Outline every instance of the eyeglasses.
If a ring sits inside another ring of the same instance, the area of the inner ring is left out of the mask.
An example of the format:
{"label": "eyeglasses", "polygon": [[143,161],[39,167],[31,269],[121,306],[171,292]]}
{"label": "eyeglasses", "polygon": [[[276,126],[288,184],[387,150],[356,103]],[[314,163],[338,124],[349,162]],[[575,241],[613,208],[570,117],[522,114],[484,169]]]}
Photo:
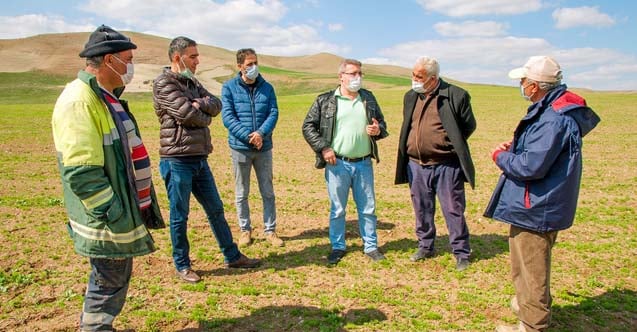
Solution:
{"label": "eyeglasses", "polygon": [[345,72],[341,73],[352,77],[354,77],[358,76],[363,77],[364,74],[362,72],[356,71],[358,72],[350,72],[352,73]]}

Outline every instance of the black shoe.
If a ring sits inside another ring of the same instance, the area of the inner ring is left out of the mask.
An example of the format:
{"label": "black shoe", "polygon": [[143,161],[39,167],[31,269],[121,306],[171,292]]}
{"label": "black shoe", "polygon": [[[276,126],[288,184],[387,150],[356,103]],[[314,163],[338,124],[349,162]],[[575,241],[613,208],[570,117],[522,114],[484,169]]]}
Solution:
{"label": "black shoe", "polygon": [[259,266],[260,266],[261,262],[259,259],[252,259],[247,257],[243,254],[241,254],[239,259],[233,262],[225,264],[227,268],[255,268]]}
{"label": "black shoe", "polygon": [[425,259],[434,257],[435,255],[435,253],[432,249],[431,251],[424,249],[420,248],[422,249],[418,249],[418,251],[410,257],[410,259],[413,263],[414,262]]}
{"label": "black shoe", "polygon": [[330,254],[329,254],[327,259],[329,264],[334,265],[338,263],[345,255],[345,251],[343,250],[334,249]]}
{"label": "black shoe", "polygon": [[459,258],[457,259],[456,270],[458,271],[462,271],[468,268],[470,264],[470,263],[468,258]]}
{"label": "black shoe", "polygon": [[379,261],[384,260],[387,258],[377,249],[375,250],[365,254],[368,257],[373,261]]}

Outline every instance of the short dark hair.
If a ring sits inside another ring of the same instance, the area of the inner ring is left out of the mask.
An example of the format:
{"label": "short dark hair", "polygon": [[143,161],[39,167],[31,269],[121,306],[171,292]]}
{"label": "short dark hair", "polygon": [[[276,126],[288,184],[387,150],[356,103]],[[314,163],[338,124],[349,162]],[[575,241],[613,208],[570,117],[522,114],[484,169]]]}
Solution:
{"label": "short dark hair", "polygon": [[104,56],[106,55],[100,55],[96,56],[88,57],[86,59],[86,65],[88,66],[96,69],[100,67],[104,60]]}
{"label": "short dark hair", "polygon": [[238,50],[236,55],[237,63],[237,64],[242,65],[245,60],[245,58],[249,55],[255,55],[256,57],[256,53],[254,49],[250,48],[243,48]]}
{"label": "short dark hair", "polygon": [[172,62],[173,55],[176,53],[183,54],[184,50],[189,47],[193,46],[197,46],[197,43],[193,40],[187,37],[181,36],[174,38],[171,42],[168,50],[169,60]]}

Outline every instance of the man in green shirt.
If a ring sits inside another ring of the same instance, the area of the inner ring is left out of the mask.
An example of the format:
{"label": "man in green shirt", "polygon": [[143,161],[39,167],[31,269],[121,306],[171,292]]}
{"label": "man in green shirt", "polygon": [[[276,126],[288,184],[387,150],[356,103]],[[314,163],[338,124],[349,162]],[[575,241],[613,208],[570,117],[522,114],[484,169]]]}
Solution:
{"label": "man in green shirt", "polygon": [[376,140],[388,137],[383,114],[373,94],[369,90],[361,89],[362,81],[361,61],[346,59],[340,64],[338,76],[341,83],[336,89],[319,95],[311,107],[304,121],[302,130],[305,139],[316,154],[316,168],[325,168],[325,176],[331,205],[330,210],[329,235],[332,250],[328,257],[328,264],[337,264],[345,254],[345,218],[348,195],[351,187],[358,213],[359,227],[364,246],[364,252],[373,262],[385,259],[384,255],[379,251],[377,245],[374,180],[371,158],[379,162]]}

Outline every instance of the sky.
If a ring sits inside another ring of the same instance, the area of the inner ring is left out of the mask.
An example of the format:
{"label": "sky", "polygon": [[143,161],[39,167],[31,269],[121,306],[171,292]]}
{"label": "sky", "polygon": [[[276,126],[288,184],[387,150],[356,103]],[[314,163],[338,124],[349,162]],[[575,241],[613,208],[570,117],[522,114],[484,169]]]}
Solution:
{"label": "sky", "polygon": [[39,34],[84,31],[92,31],[102,23],[119,30],[135,31],[169,38],[184,35],[194,39],[200,44],[213,45],[234,51],[239,48],[252,47],[260,54],[283,56],[309,55],[323,52],[360,60],[365,64],[389,64],[412,68],[417,57],[425,55],[436,58],[440,65],[442,76],[470,83],[496,84],[513,86],[520,83],[507,78],[508,70],[522,66],[532,55],[551,55],[561,64],[565,83],[569,86],[599,90],[637,90],[637,0],[582,1],[560,0],[366,0],[181,0],[95,0],[75,1],[67,0],[20,1],[4,2],[0,9],[0,39],[21,38]]}

